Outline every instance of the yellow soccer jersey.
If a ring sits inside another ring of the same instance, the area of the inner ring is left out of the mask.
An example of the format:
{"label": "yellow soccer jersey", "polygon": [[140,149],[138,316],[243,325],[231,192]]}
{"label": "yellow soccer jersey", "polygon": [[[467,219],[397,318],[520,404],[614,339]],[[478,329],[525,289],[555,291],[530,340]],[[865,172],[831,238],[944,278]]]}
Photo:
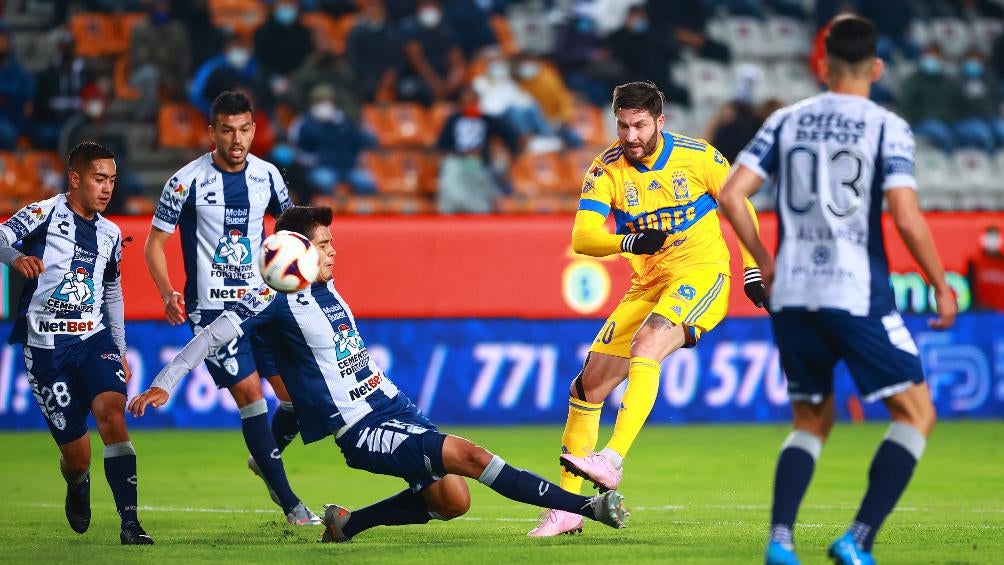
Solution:
{"label": "yellow soccer jersey", "polygon": [[[660,229],[668,234],[664,248],[655,255],[639,255],[624,253],[634,272],[631,283],[636,287],[648,285],[668,275],[679,274],[698,266],[728,274],[730,255],[722,234],[717,212],[717,196],[729,172],[729,162],[713,147],[704,141],[668,132],[662,132],[656,150],[640,164],[630,163],[623,155],[620,143],[616,142],[595,159],[585,176],[573,234],[573,248],[580,253],[597,256],[618,253],[624,235],[645,229]],[[603,224],[612,211],[616,225],[616,235],[608,233]],[[755,267],[755,263],[743,248],[744,264]]]}

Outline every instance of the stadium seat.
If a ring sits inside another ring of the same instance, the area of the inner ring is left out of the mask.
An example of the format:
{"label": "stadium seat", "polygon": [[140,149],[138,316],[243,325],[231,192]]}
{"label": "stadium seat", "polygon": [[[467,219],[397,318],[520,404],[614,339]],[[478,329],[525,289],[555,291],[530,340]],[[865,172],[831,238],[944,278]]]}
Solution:
{"label": "stadium seat", "polygon": [[916,178],[918,185],[918,195],[921,205],[924,209],[945,210],[954,210],[959,206],[958,199],[957,175],[953,163],[945,152],[925,145],[918,145],[916,151]]}
{"label": "stadium seat", "polygon": [[429,129],[434,132],[437,139],[444,126],[447,119],[457,110],[453,104],[446,102],[437,102],[428,110],[427,115],[428,119],[427,121]]}
{"label": "stadium seat", "polygon": [[99,57],[112,53],[118,39],[115,32],[115,27],[111,17],[102,13],[92,12],[79,12],[70,18],[70,28],[75,41],[77,55],[84,57]]}
{"label": "stadium seat", "polygon": [[141,93],[129,83],[128,64],[128,56],[124,54],[118,56],[115,60],[113,73],[115,98],[121,100],[133,101],[137,100],[141,97]]}
{"label": "stadium seat", "polygon": [[733,82],[729,69],[721,63],[700,59],[694,59],[688,64],[689,76],[689,88],[694,106],[709,105],[717,107],[729,99],[733,90]]}
{"label": "stadium seat", "polygon": [[185,103],[168,103],[160,107],[158,118],[159,146],[166,148],[197,148],[206,146],[208,142],[207,135],[207,123],[205,118],[193,107]]}
{"label": "stadium seat", "polygon": [[133,29],[139,25],[145,23],[148,19],[148,14],[140,12],[134,12],[130,13],[124,13],[113,16],[113,31],[115,38],[115,47],[110,52],[114,54],[122,54],[128,51]]}
{"label": "stadium seat", "polygon": [[960,20],[953,18],[939,18],[931,21],[931,29],[934,41],[940,45],[944,54],[949,58],[955,59],[960,57],[969,49],[972,44],[972,38],[966,25]]}
{"label": "stadium seat", "polygon": [[581,188],[582,182],[585,175],[590,168],[595,158],[604,152],[605,147],[586,147],[578,149],[566,151],[561,154],[562,163],[565,173],[566,183],[577,193]]}
{"label": "stadium seat", "polygon": [[963,189],[961,203],[962,208],[968,210],[980,209],[985,210],[993,209],[996,204],[995,192],[999,191],[1000,184],[998,174],[989,156],[980,149],[956,149],[951,158],[958,173],[957,179],[958,187]]}
{"label": "stadium seat", "polygon": [[333,37],[336,36],[338,24],[335,18],[327,13],[317,11],[315,12],[307,12],[301,15],[300,19],[300,23],[312,31],[316,46],[319,51],[328,52],[334,52],[334,44]]}
{"label": "stadium seat", "polygon": [[1004,23],[997,19],[989,18],[977,18],[971,22],[971,32],[974,39],[973,45],[979,49],[985,54],[989,54],[996,38],[1004,31]]}
{"label": "stadium seat", "polygon": [[733,57],[742,60],[761,58],[769,55],[768,42],[765,35],[764,25],[756,18],[748,16],[732,16],[727,19],[728,35],[728,43]]}
{"label": "stadium seat", "polygon": [[28,151],[21,157],[21,170],[26,177],[31,179],[36,183],[43,186],[54,188],[61,186],[66,166],[57,153],[52,151]]}
{"label": "stadium seat", "polygon": [[607,146],[611,141],[606,130],[603,116],[599,108],[581,100],[577,100],[574,109],[574,117],[571,125],[573,129],[579,136],[586,146]]}
{"label": "stadium seat", "polygon": [[499,45],[502,54],[507,57],[511,57],[517,54],[520,50],[517,44],[512,30],[509,24],[509,20],[503,15],[495,15],[490,18],[489,23]]}
{"label": "stadium seat", "polygon": [[373,174],[379,192],[387,194],[407,194],[430,193],[435,191],[436,183],[436,174],[435,163],[422,151],[410,150],[412,151],[394,151],[383,153],[367,152],[361,164]]}
{"label": "stadium seat", "polygon": [[15,185],[17,184],[20,174],[20,165],[15,154],[10,152],[2,151],[0,154],[0,194],[6,195],[13,194]]}
{"label": "stadium seat", "polygon": [[231,31],[239,35],[249,36],[267,19],[268,15],[267,9],[260,0],[208,0],[208,6],[211,20],[214,26]]}
{"label": "stadium seat", "polygon": [[428,214],[435,213],[435,207],[430,199],[423,195],[395,195],[387,199],[384,204],[384,212],[391,214]]}
{"label": "stadium seat", "polygon": [[765,56],[790,59],[800,57],[808,54],[811,48],[811,35],[805,24],[794,19],[781,16],[769,16],[765,25],[766,38],[770,39],[765,41]]}
{"label": "stadium seat", "polygon": [[668,104],[663,107],[663,112],[666,118],[664,130],[683,134],[688,136],[697,137],[701,134],[693,124],[689,111],[685,107],[675,104]]}
{"label": "stadium seat", "polygon": [[395,103],[385,107],[387,114],[387,124],[391,125],[392,140],[387,146],[401,146],[405,147],[422,146],[428,146],[435,142],[437,131],[433,131],[430,127],[426,109],[422,105],[415,103]]}
{"label": "stadium seat", "polygon": [[570,182],[574,185],[581,179],[570,181],[565,177],[563,168],[557,153],[539,153],[535,154],[523,153],[511,167],[510,174],[514,189],[518,194],[534,195],[556,191],[560,190]]}
{"label": "stadium seat", "polygon": [[768,66],[764,82],[767,96],[779,98],[787,104],[795,102],[819,93],[820,88],[806,66],[800,62],[779,62]]}

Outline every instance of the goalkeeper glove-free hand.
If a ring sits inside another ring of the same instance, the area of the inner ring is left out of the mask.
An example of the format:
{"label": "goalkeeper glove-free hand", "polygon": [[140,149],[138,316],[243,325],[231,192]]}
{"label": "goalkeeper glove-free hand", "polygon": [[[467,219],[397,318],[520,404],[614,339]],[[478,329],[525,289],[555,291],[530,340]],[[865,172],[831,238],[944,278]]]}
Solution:
{"label": "goalkeeper glove-free hand", "polygon": [[751,302],[758,308],[764,308],[768,300],[761,273],[759,268],[754,267],[744,269],[744,292]]}
{"label": "goalkeeper glove-free hand", "polygon": [[621,251],[641,255],[651,255],[657,253],[663,246],[668,235],[660,230],[652,229],[645,229],[638,232],[626,235],[622,241],[621,246]]}

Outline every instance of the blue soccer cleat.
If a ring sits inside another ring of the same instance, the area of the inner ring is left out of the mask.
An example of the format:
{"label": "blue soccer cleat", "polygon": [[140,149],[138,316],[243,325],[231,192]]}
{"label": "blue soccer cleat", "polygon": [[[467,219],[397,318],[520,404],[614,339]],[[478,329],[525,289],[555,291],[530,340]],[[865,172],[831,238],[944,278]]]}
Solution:
{"label": "blue soccer cleat", "polygon": [[834,542],[828,549],[828,555],[835,564],[842,565],[874,565],[875,561],[870,552],[865,551],[862,547],[855,542],[852,534],[848,532]]}
{"label": "blue soccer cleat", "polygon": [[765,565],[799,565],[799,561],[793,549],[791,549],[776,541],[772,541],[768,544],[765,556]]}

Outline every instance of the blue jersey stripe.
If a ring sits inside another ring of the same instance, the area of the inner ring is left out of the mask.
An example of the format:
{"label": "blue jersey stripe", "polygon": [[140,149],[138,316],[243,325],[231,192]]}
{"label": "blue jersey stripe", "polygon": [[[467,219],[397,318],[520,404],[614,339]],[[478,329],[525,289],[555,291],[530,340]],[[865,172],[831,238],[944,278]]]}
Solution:
{"label": "blue jersey stripe", "polygon": [[890,283],[888,260],[885,252],[884,239],[881,220],[882,210],[882,205],[884,198],[883,186],[886,172],[881,165],[883,157],[882,149],[884,144],[885,124],[883,123],[878,138],[877,150],[874,161],[875,169],[870,194],[867,249],[868,253],[870,277],[870,297],[869,314],[874,315],[885,315],[895,310],[895,303]]}
{"label": "blue jersey stripe", "polygon": [[586,210],[595,212],[605,217],[607,217],[610,211],[610,206],[598,201],[584,198],[580,200],[578,210]]}
{"label": "blue jersey stripe", "polygon": [[178,223],[180,234],[183,263],[186,277],[184,288],[184,298],[189,308],[194,308],[198,303],[199,273],[198,264],[198,247],[197,212],[195,204],[197,196],[197,177],[192,177],[189,186],[189,195],[183,204]]}
{"label": "blue jersey stripe", "polygon": [[642,163],[631,163],[637,171],[643,173],[660,170],[664,168],[676,144],[674,138],[665,132],[661,132],[664,143],[662,151],[651,169]]}
{"label": "blue jersey stripe", "polygon": [[[29,310],[31,300],[37,289],[39,280],[38,277],[25,280],[18,306],[19,313],[8,339],[8,343],[13,344],[17,343],[26,344],[28,328],[26,315]],[[43,223],[22,241],[20,251],[25,255],[44,258],[47,241],[48,230],[52,220],[55,215],[54,211],[50,211],[48,216]]]}
{"label": "blue jersey stripe", "polygon": [[[659,224],[658,229],[670,234],[682,232],[698,222],[706,215],[718,207],[717,202],[707,192],[693,202],[679,206],[662,208],[652,211],[647,211],[633,216],[626,212],[617,209],[613,209],[617,234],[627,234],[637,230],[637,224],[640,219],[655,216]],[[664,225],[663,220],[668,216],[670,225]],[[691,211],[692,217],[687,219],[687,211]],[[677,217],[682,218],[679,222],[675,221]],[[635,226],[634,231],[627,225]],[[646,224],[646,228],[652,227]]]}

